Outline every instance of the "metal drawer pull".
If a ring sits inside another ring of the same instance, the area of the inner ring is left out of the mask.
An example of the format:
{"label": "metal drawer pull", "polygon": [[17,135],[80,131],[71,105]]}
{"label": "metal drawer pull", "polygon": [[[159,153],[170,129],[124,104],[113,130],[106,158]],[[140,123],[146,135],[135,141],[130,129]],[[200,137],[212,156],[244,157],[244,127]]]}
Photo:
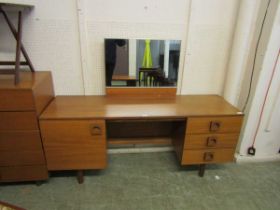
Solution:
{"label": "metal drawer pull", "polygon": [[204,155],[204,161],[212,161],[214,158],[214,153],[210,152],[205,152]]}
{"label": "metal drawer pull", "polygon": [[217,142],[217,141],[216,137],[208,137],[207,140],[207,145],[208,147],[212,147],[216,146]]}
{"label": "metal drawer pull", "polygon": [[217,121],[211,121],[210,124],[210,131],[218,131],[221,126],[221,123]]}
{"label": "metal drawer pull", "polygon": [[99,126],[93,125],[95,126],[91,126],[90,129],[91,135],[101,135],[102,134],[102,130]]}

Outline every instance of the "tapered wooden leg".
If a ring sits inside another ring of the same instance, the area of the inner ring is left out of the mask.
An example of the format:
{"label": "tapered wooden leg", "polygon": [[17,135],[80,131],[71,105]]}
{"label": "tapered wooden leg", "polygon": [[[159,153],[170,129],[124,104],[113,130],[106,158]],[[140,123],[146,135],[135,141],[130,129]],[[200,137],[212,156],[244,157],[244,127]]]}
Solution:
{"label": "tapered wooden leg", "polygon": [[16,38],[17,42],[16,49],[16,53],[15,70],[15,84],[16,86],[19,82],[19,75],[20,65],[21,49],[22,30],[22,20],[21,15],[22,17],[21,10],[18,14],[18,30]]}
{"label": "tapered wooden leg", "polygon": [[199,166],[199,170],[198,175],[201,177],[203,177],[205,172],[205,168],[206,164],[200,164]]}
{"label": "tapered wooden leg", "polygon": [[83,170],[78,170],[77,173],[77,179],[79,184],[82,184],[84,181]]}

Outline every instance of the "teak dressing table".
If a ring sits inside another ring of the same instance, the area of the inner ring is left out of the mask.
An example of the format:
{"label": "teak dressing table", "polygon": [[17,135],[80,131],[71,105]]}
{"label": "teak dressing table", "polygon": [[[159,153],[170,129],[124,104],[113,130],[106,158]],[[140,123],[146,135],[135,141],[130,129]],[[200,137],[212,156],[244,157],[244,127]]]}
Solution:
{"label": "teak dressing table", "polygon": [[238,110],[229,104],[221,97],[213,95],[203,95],[199,96],[148,97],[141,97],[129,96],[125,97],[107,96],[57,96],[43,113],[40,117],[40,124],[48,169],[51,170],[69,170],[102,169],[107,166],[107,141],[112,142],[121,138],[125,139],[152,138],[159,136],[171,138],[179,161],[181,165],[201,164],[199,175],[203,176],[205,164],[212,163],[220,163],[233,161],[234,157],[235,148],[239,135],[243,116],[239,114]]}
{"label": "teak dressing table", "polygon": [[[78,170],[78,182],[83,182],[83,170],[92,169],[104,169],[107,165],[107,144],[117,144],[141,139],[140,142],[151,141],[157,142],[158,137],[170,138],[180,165],[191,165],[196,164],[200,165],[199,175],[203,177],[205,164],[230,162],[234,160],[235,148],[238,140],[243,118],[242,113],[219,96],[213,95],[197,95],[179,96],[173,95],[163,89],[161,93],[141,94],[141,90],[137,95],[125,89],[128,94],[121,96],[112,90],[108,96],[58,96],[53,99],[39,117],[39,121],[43,147],[48,171],[63,170]],[[5,138],[0,136],[0,140],[8,144]],[[1,118],[0,125],[5,124],[5,119]],[[0,97],[4,97],[1,92]]]}

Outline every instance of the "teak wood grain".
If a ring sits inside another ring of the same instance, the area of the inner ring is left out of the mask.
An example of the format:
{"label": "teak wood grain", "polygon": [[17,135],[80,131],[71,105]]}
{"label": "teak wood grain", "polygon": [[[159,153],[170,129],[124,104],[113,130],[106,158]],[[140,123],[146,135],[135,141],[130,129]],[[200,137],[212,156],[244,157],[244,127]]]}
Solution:
{"label": "teak wood grain", "polygon": [[[226,117],[220,116],[218,117],[190,117],[188,118],[187,129],[187,133],[190,134],[213,133],[238,133],[240,132],[243,119],[243,116],[234,116]],[[212,122],[216,123],[215,122],[219,123],[219,127],[215,130],[211,130],[211,124]]]}
{"label": "teak wood grain", "polygon": [[[101,120],[51,120],[47,121],[41,121],[40,124],[47,164],[48,170],[66,170],[89,169],[100,169],[105,168],[107,164],[106,143],[106,131],[105,122]],[[99,127],[100,129],[95,131],[94,127]]]}
{"label": "teak wood grain", "polygon": [[41,142],[40,134],[39,131],[23,131],[19,132],[15,131],[8,132],[0,132],[0,166],[7,166],[30,165],[40,165],[45,164],[45,160]]}
{"label": "teak wood grain", "polygon": [[16,166],[0,167],[0,182],[5,182],[24,181],[38,181],[48,179],[48,174],[47,169],[45,165],[33,165],[31,166]]}
{"label": "teak wood grain", "polygon": [[191,95],[189,96],[159,97],[131,97],[91,96],[57,96],[42,114],[40,117],[41,120],[56,119],[139,119],[150,119],[154,118],[158,119],[163,118],[182,118],[194,116],[234,116],[239,115],[239,110],[234,107],[224,100],[222,97],[214,95]]}
{"label": "teak wood grain", "polygon": [[41,141],[40,134],[39,130],[35,131],[31,130],[32,131],[25,131],[27,130],[21,131],[16,131],[12,130],[14,131],[0,131],[0,151],[6,150],[10,151],[15,150],[15,151],[28,150],[41,150],[42,152],[42,146]]}
{"label": "teak wood grain", "polygon": [[33,95],[31,91],[29,90],[22,90],[18,91],[14,90],[6,90],[0,89],[0,100],[1,98],[0,105],[0,111],[31,111],[35,110],[35,105],[33,99]]}
{"label": "teak wood grain", "polygon": [[14,85],[14,80],[13,76],[6,76],[0,75],[0,111],[35,111],[39,115],[48,104],[53,99],[54,95],[53,85],[51,73],[42,71],[43,72],[38,72],[34,73],[30,72],[25,72],[21,71],[20,74],[20,82],[18,85]]}
{"label": "teak wood grain", "polygon": [[[182,157],[181,164],[185,165],[196,164],[203,164],[218,163],[231,162],[234,160],[234,156],[235,148],[224,148],[222,149],[217,150],[213,149],[195,150],[184,150]],[[209,154],[213,157],[208,160],[205,160],[205,155],[206,155]]]}
{"label": "teak wood grain", "polygon": [[0,131],[22,130],[37,130],[39,129],[37,120],[36,113],[34,112],[0,112]]}
{"label": "teak wood grain", "polygon": [[239,137],[239,133],[231,133],[227,134],[200,134],[186,135],[185,138],[184,145],[184,149],[193,149],[222,148],[232,148],[236,146]]}
{"label": "teak wood grain", "polygon": [[51,73],[49,72],[25,72],[21,71],[19,76],[21,81],[16,85],[14,83],[14,78],[7,75],[0,75],[0,182],[26,181],[39,180],[43,180],[48,178],[48,174],[41,139],[38,121],[38,117],[47,106],[53,98],[54,94]]}

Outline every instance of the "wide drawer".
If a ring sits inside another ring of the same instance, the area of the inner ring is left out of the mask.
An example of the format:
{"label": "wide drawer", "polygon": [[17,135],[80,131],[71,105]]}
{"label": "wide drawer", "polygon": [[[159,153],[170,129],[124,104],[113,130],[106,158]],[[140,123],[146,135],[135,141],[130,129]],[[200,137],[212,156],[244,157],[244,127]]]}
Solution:
{"label": "wide drawer", "polygon": [[234,158],[235,149],[231,148],[226,148],[228,149],[216,149],[196,150],[185,150],[183,151],[182,162],[181,160],[182,165],[199,164],[221,163],[226,162],[231,162],[235,159]]}
{"label": "wide drawer", "polygon": [[0,112],[0,131],[22,130],[38,130],[38,124],[35,112]]}
{"label": "wide drawer", "polygon": [[49,170],[61,170],[84,169],[101,169],[106,167],[107,163],[106,136],[105,121],[101,120],[41,120],[40,122],[42,138],[47,162],[47,166]]}
{"label": "wide drawer", "polygon": [[234,116],[230,117],[189,117],[187,123],[187,134],[193,134],[212,133],[239,133],[241,128],[243,117],[244,116]]}
{"label": "wide drawer", "polygon": [[0,182],[5,182],[24,181],[35,181],[44,180],[48,179],[48,173],[47,169],[45,165],[35,165],[33,166],[25,166],[5,167],[0,167]]}
{"label": "wide drawer", "polygon": [[239,137],[239,134],[235,133],[230,133],[226,134],[198,134],[186,135],[185,138],[184,149],[198,149],[217,148],[235,148],[236,145]]}
{"label": "wide drawer", "polygon": [[40,137],[39,131],[28,131],[14,132],[0,132],[0,166],[8,166],[31,165],[38,165],[45,164],[45,160]]}
{"label": "wide drawer", "polygon": [[0,90],[0,99],[1,97],[0,105],[0,111],[28,111],[35,110],[35,107],[33,97],[32,90],[20,90],[14,89],[16,90]]}
{"label": "wide drawer", "polygon": [[5,151],[3,150],[10,151],[35,150],[43,151],[42,150],[42,145],[41,141],[40,132],[38,131],[8,131],[6,132],[0,131],[0,151]]}

